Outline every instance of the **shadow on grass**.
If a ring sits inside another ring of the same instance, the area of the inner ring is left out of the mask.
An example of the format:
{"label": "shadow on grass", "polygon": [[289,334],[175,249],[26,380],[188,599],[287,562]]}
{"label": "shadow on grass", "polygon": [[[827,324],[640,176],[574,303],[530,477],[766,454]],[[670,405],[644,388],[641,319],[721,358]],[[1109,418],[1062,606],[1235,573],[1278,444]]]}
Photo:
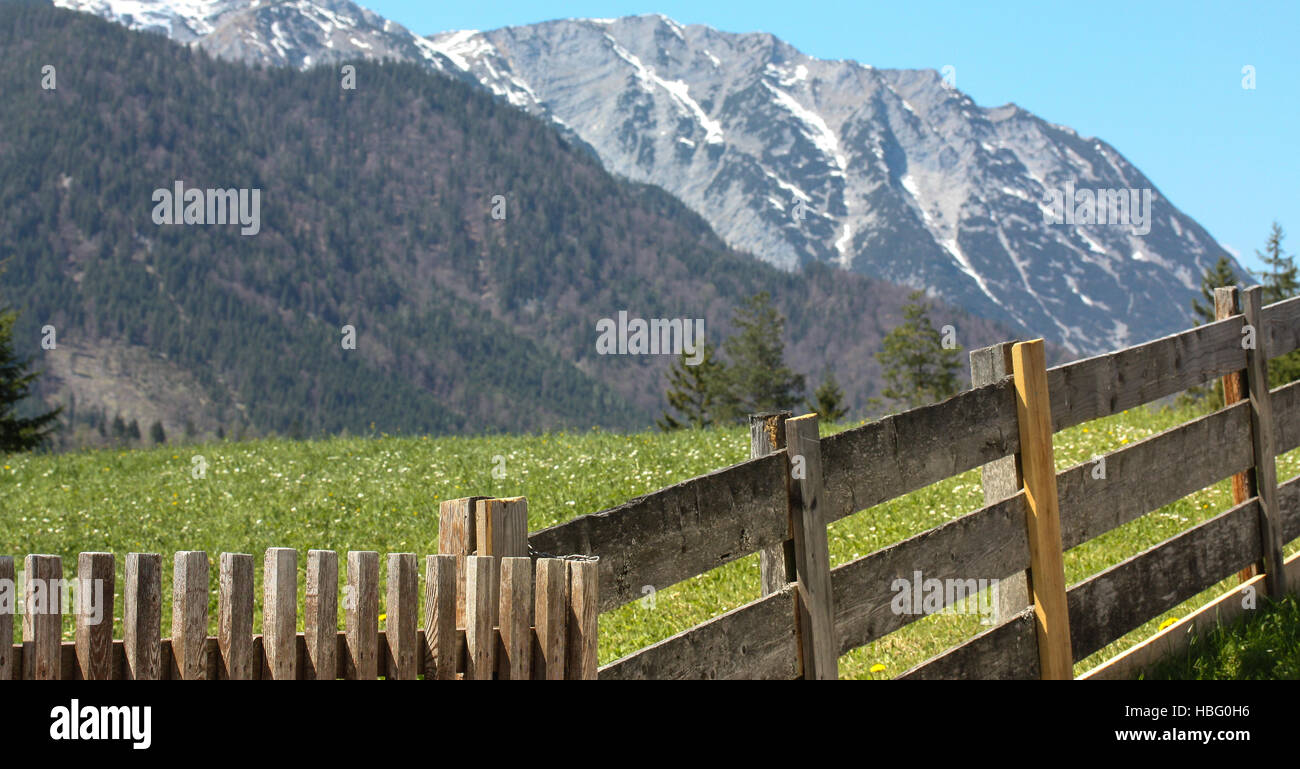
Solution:
{"label": "shadow on grass", "polygon": [[1300,680],[1300,600],[1293,593],[1276,603],[1262,596],[1259,608],[1227,625],[1219,625],[1204,635],[1193,638],[1186,652],[1155,665],[1144,677],[1148,680]]}

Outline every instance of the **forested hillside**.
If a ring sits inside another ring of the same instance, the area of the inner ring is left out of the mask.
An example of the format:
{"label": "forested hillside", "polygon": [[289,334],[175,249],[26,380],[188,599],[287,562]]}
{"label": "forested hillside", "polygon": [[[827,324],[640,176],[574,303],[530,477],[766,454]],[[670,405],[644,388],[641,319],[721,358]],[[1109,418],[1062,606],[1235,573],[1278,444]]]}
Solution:
{"label": "forested hillside", "polygon": [[[665,192],[612,178],[588,153],[567,144],[554,129],[470,87],[408,64],[355,63],[355,90],[344,89],[336,67],[306,71],[249,69],[87,16],[42,7],[0,4],[0,90],[7,103],[0,117],[0,301],[22,310],[16,342],[44,370],[47,398],[65,404],[75,395],[75,411],[164,423],[173,435],[188,421],[192,431],[310,434],[343,430],[467,432],[602,425],[621,429],[648,424],[661,409],[667,357],[596,355],[594,323],[624,310],[639,317],[705,317],[710,339],[718,339],[735,304],[756,291],[769,289],[787,317],[790,364],[814,378],[832,362],[853,406],[873,394],[878,340],[897,320],[906,293],[889,284],[821,268],[790,276],[725,248],[704,222]],[[151,194],[179,180],[188,187],[261,189],[260,232],[251,236],[230,225],[158,226]],[[967,347],[1005,337],[993,325],[940,307],[935,321],[953,324]],[[344,325],[356,328],[356,350],[340,346]],[[46,325],[58,331],[55,350],[39,346]],[[55,88],[41,88],[45,66],[54,66]],[[504,199],[505,219],[491,216],[497,195]]]}

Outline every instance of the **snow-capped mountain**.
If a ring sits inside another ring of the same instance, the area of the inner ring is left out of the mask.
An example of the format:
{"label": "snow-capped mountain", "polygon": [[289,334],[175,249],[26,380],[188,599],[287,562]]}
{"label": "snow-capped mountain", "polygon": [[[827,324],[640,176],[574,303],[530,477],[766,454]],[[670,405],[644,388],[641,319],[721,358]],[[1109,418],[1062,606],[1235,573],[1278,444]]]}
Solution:
{"label": "snow-capped mountain", "polygon": [[[808,56],[768,33],[732,34],[701,25],[683,26],[663,16],[563,20],[486,32],[453,31],[422,38],[345,0],[301,0],[277,3],[222,0],[56,0],[59,5],[91,11],[139,28],[155,28],[222,56],[252,62],[298,66],[359,56],[415,59],[449,75],[472,78],[515,105],[552,121],[590,147],[616,173],[665,188],[701,214],[729,244],[790,270],[815,260],[926,290],[971,311],[1086,353],[1111,349],[1187,327],[1203,270],[1226,253],[1202,227],[1176,209],[1144,175],[1108,144],[1038,118],[1014,105],[982,108],[933,70],[889,70]],[[1150,215],[1126,225],[1074,223],[1074,204],[1067,204],[1066,223],[1053,223],[1051,202],[1077,190],[1138,191],[1133,210]]]}

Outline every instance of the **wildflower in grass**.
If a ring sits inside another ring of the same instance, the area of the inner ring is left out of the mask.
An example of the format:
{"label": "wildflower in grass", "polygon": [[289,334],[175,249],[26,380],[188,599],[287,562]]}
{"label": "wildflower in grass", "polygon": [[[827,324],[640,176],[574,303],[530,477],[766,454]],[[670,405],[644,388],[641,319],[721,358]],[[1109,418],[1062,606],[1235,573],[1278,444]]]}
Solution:
{"label": "wildflower in grass", "polygon": [[1179,619],[1175,617],[1170,617],[1165,620],[1160,624],[1158,629],[1162,631],[1176,623]]}
{"label": "wildflower in grass", "polygon": [[878,673],[886,671],[886,666],[882,664],[878,663],[873,665],[870,669],[870,673]]}

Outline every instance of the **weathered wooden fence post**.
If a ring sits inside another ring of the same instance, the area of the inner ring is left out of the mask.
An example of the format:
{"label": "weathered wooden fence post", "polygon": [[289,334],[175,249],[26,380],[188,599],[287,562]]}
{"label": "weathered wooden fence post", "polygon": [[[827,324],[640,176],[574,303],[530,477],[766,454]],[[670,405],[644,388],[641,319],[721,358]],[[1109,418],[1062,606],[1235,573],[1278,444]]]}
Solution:
{"label": "weathered wooden fence post", "polygon": [[[759,554],[760,563],[761,596],[767,596],[782,589],[795,578],[793,539],[787,539],[782,542],[762,549]],[[789,411],[774,412],[750,415],[751,459],[759,458],[784,449],[786,444],[784,424],[793,414]],[[791,480],[787,472],[785,478],[788,500]]]}
{"label": "weathered wooden fence post", "polygon": [[[989,463],[982,467],[981,472],[985,504],[992,504],[1016,494],[1023,486],[1023,477],[1020,464],[1020,452]],[[995,383],[1012,374],[1012,348],[1016,342],[1010,341],[975,350],[970,353],[970,367],[973,388]],[[999,624],[1022,611],[1031,604],[1028,588],[1028,572],[1020,572],[998,581],[994,623]]]}
{"label": "weathered wooden fence post", "polygon": [[[254,599],[254,560],[252,554],[222,553],[219,559],[219,608],[218,651],[220,658],[218,678],[234,680],[252,680],[261,669],[254,657],[253,634]],[[337,626],[337,614],[334,615],[331,631]]]}
{"label": "weathered wooden fence post", "polygon": [[265,550],[263,578],[263,649],[265,660],[262,678],[276,680],[296,680],[298,671],[296,656],[297,598],[297,550],[292,548],[273,547]]}
{"label": "weathered wooden fence post", "polygon": [[[1214,296],[1216,320],[1222,320],[1240,314],[1237,287],[1216,287]],[[1250,469],[1233,475],[1231,481],[1231,489],[1233,505],[1238,505],[1255,496],[1256,490],[1254,471]],[[1221,380],[1225,406],[1231,405],[1246,398],[1246,385],[1244,371],[1237,371],[1224,375]],[[1239,572],[1239,581],[1244,583],[1258,574],[1257,564],[1252,564]]]}
{"label": "weathered wooden fence post", "polygon": [[1054,461],[1052,423],[1043,339],[1014,344],[1012,353],[1025,497],[1026,523],[1031,562],[1028,584],[1035,612],[1041,678],[1045,680],[1067,680],[1073,678],[1073,663],[1063,562],[1063,552]]}
{"label": "weathered wooden fence post", "polygon": [[[0,680],[14,680],[13,625],[14,612],[0,612]],[[15,609],[19,598],[15,593],[16,589],[14,563],[12,556],[0,556],[0,581],[10,586],[10,596]]]}
{"label": "weathered wooden fence post", "polygon": [[202,551],[179,551],[174,554],[173,607],[171,642],[173,679],[186,680],[203,679],[207,677],[207,656],[206,649],[209,596],[209,566],[206,553]]}
{"label": "weathered wooden fence post", "polygon": [[785,421],[790,516],[799,609],[798,625],[802,675],[804,679],[831,680],[838,678],[838,660],[839,646],[834,627],[834,612],[826,525],[821,507],[823,484],[818,418],[815,413]]}
{"label": "weathered wooden fence post", "polygon": [[305,652],[303,663],[303,679],[308,680],[333,680],[337,678],[338,660],[337,626],[338,560],[336,551],[309,550],[304,597],[304,630]]}
{"label": "weathered wooden fence post", "polygon": [[[107,680],[118,677],[113,672],[113,630],[115,585],[115,559],[112,553],[96,552],[85,552],[78,555],[78,602],[75,624],[76,656],[83,680]],[[101,615],[93,625],[87,601],[88,595],[94,595],[98,591]],[[0,638],[7,644],[11,640],[0,627]]]}
{"label": "weathered wooden fence post", "polygon": [[23,663],[26,680],[61,680],[61,623],[63,610],[62,601],[62,557],[55,555],[28,555],[25,560],[25,609],[22,622],[24,647]]}
{"label": "weathered wooden fence post", "polygon": [[125,666],[124,677],[128,680],[158,680],[161,676],[161,654],[160,633],[161,611],[161,553],[128,553],[125,564],[125,578],[123,626]]}
{"label": "weathered wooden fence post", "polygon": [[1243,337],[1243,343],[1253,337],[1254,345],[1245,345],[1247,362],[1246,376],[1251,408],[1251,429],[1256,490],[1260,507],[1259,527],[1261,539],[1266,586],[1271,598],[1280,599],[1286,592],[1286,575],[1282,545],[1280,512],[1278,506],[1272,411],[1267,364],[1267,335],[1262,322],[1262,286],[1252,286],[1244,292],[1244,313],[1248,332]]}

